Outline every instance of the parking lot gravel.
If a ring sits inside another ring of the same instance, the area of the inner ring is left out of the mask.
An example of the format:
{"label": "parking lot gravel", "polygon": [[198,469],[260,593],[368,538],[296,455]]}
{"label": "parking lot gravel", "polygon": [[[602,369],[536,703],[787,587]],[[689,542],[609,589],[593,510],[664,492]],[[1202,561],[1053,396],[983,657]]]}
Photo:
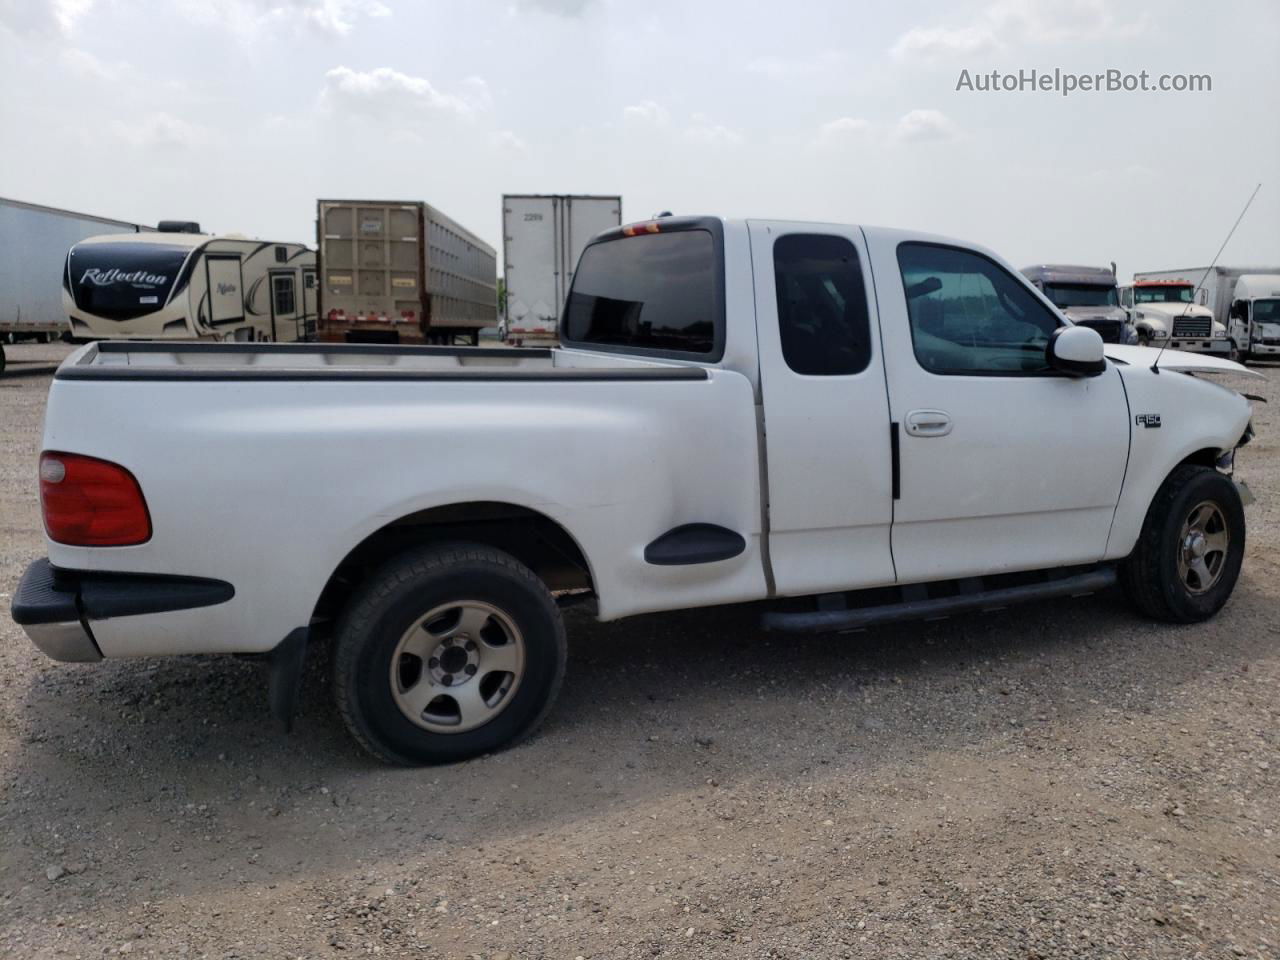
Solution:
{"label": "parking lot gravel", "polygon": [[[268,717],[263,667],[226,657],[63,665],[45,659],[6,616],[0,617],[0,957],[226,957],[619,958],[1277,958],[1280,940],[1280,415],[1256,404],[1257,439],[1239,455],[1238,472],[1255,491],[1244,572],[1231,603],[1211,623],[1183,628],[1142,621],[1117,593],[837,637],[782,637],[761,632],[756,607],[702,610],[599,625],[582,609],[569,614],[570,666],[562,697],[541,733],[514,749],[451,767],[391,770],[359,753],[332,709],[323,654],[311,659],[295,732],[280,733]],[[14,345],[0,387],[0,606],[5,609],[24,566],[44,552],[34,477],[49,371],[69,347]],[[1276,400],[1277,367],[1269,380],[1229,384]]]}

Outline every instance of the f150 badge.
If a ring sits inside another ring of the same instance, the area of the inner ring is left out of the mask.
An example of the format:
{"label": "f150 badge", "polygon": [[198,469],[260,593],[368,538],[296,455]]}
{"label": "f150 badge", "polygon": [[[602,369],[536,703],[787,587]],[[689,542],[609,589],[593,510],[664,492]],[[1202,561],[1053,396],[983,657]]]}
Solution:
{"label": "f150 badge", "polygon": [[1149,429],[1161,427],[1161,414],[1139,414],[1135,416],[1135,424]]}

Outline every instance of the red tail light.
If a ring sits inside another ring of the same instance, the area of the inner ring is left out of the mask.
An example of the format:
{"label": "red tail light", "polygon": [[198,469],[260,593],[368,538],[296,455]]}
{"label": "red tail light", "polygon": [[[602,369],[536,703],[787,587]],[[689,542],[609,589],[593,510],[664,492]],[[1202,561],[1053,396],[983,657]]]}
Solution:
{"label": "red tail light", "polygon": [[46,452],[40,458],[40,489],[45,528],[50,538],[59,543],[78,546],[118,546],[140,544],[150,539],[152,530],[146,502],[136,479],[126,468],[104,460],[73,454]]}

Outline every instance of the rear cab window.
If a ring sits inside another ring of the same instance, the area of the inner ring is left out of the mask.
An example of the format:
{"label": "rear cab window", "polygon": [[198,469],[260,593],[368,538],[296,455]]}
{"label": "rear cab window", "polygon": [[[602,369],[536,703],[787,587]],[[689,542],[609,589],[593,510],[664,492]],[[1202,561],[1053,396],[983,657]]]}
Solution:
{"label": "rear cab window", "polygon": [[670,218],[610,230],[584,249],[578,264],[560,324],[560,337],[564,345],[589,349],[717,362],[724,354],[723,232],[719,221],[712,218]]}

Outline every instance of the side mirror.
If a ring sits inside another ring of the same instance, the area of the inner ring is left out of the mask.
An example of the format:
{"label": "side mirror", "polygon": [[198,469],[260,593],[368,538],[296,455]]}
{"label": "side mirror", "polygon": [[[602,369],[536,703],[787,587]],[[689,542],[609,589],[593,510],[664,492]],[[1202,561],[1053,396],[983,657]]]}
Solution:
{"label": "side mirror", "polygon": [[1046,361],[1051,368],[1072,376],[1083,377],[1097,376],[1105,371],[1106,365],[1103,340],[1098,332],[1088,327],[1070,325],[1057,328],[1051,336],[1046,348]]}

